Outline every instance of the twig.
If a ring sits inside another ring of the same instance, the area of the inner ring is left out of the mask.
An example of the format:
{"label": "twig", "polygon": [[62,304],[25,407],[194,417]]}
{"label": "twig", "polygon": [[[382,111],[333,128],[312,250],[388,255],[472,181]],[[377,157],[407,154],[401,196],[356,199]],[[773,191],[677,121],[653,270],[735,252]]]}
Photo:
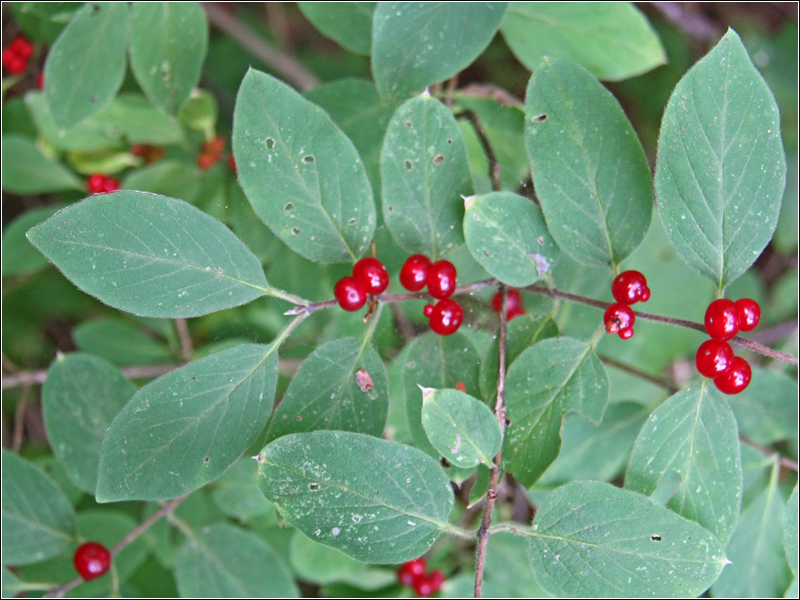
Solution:
{"label": "twig", "polygon": [[506,408],[504,402],[505,380],[506,346],[508,293],[506,285],[501,287],[502,296],[498,345],[499,349],[499,359],[498,378],[496,391],[495,414],[501,433],[501,445],[494,459],[491,471],[486,503],[478,533],[478,545],[476,553],[476,570],[474,590],[474,598],[480,598],[482,593],[482,584],[493,509],[497,496],[497,490],[501,471],[502,457],[502,442],[505,433],[506,417]]}
{"label": "twig", "polygon": [[470,121],[474,128],[486,153],[489,164],[489,172],[492,183],[492,187],[493,191],[500,191],[502,187],[500,176],[500,166],[493,149],[477,114],[471,110],[467,110],[455,115],[456,118],[464,116]]}
{"label": "twig", "polygon": [[239,44],[303,91],[314,88],[320,83],[317,77],[310,72],[299,62],[293,58],[272,48],[261,38],[249,29],[238,19],[216,3],[204,3],[203,6],[211,24],[235,39]]}
{"label": "twig", "polygon": [[509,106],[518,108],[524,110],[524,103],[519,99],[505,89],[493,85],[472,83],[461,89],[460,92],[467,96],[493,99],[503,106]]}
{"label": "twig", "polygon": [[675,394],[680,390],[666,379],[651,375],[641,370],[616,360],[606,355],[600,354],[597,357],[603,362],[621,370],[653,383],[668,390],[671,394]]}
{"label": "twig", "polygon": [[761,452],[764,456],[769,457],[777,456],[780,464],[785,467],[795,472],[798,472],[799,468],[798,462],[792,460],[769,448],[763,446],[741,435],[739,437],[741,442],[754,448]]}
{"label": "twig", "polygon": [[12,451],[17,454],[18,454],[23,441],[24,431],[24,420],[27,404],[29,397],[30,385],[25,385],[22,390],[16,406],[13,436],[12,441]]}
{"label": "twig", "polygon": [[689,36],[699,41],[707,42],[718,37],[718,32],[714,23],[702,15],[697,13],[692,13],[686,10],[682,3],[676,2],[651,2],[651,5],[658,10],[671,22]]}
{"label": "twig", "polygon": [[[183,366],[180,364],[170,364],[166,365],[142,365],[138,366],[122,367],[120,371],[122,375],[129,379],[136,379],[153,378],[163,375]],[[44,383],[48,373],[48,369],[43,370],[29,371],[24,371],[2,378],[2,389],[12,388],[24,385],[35,385]]]}
{"label": "twig", "polygon": [[181,346],[181,356],[183,360],[187,362],[191,361],[193,353],[193,347],[186,319],[182,318],[176,318],[175,323]]}

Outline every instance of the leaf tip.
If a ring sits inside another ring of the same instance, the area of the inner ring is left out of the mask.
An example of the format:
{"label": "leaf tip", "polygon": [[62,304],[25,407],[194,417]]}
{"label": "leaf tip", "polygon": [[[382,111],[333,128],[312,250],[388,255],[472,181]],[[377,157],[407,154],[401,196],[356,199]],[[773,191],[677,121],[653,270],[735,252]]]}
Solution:
{"label": "leaf tip", "polygon": [[423,402],[429,398],[436,390],[433,388],[427,388],[419,384],[418,385],[422,393],[423,398]]}
{"label": "leaf tip", "polygon": [[465,206],[465,210],[468,210],[471,205],[477,196],[477,195],[466,196],[462,195],[461,196],[461,197],[464,201]]}
{"label": "leaf tip", "polygon": [[253,456],[250,458],[260,463],[264,461],[264,456],[261,454],[259,454],[257,455]]}

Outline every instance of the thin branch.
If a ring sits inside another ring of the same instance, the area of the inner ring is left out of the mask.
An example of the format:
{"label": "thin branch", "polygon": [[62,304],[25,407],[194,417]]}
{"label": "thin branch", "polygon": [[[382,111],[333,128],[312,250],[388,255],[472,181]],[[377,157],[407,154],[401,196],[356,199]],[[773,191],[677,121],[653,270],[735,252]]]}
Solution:
{"label": "thin branch", "polygon": [[500,165],[478,116],[473,110],[467,110],[455,115],[456,118],[461,117],[466,117],[472,124],[486,153],[489,164],[489,172],[492,183],[492,187],[493,191],[500,191],[502,187],[500,176]]}
{"label": "thin branch", "polygon": [[300,62],[268,45],[264,40],[245,26],[240,20],[216,3],[202,3],[211,24],[232,37],[244,48],[276,71],[301,90],[306,91],[315,87],[320,83],[317,77],[305,68]]}
{"label": "thin branch", "polygon": [[25,412],[28,400],[29,399],[30,385],[24,385],[17,403],[15,414],[14,428],[12,442],[12,451],[17,454],[18,454],[22,445],[24,434],[24,424]]}
{"label": "thin branch", "polygon": [[188,362],[192,360],[193,351],[193,347],[186,319],[182,318],[176,318],[175,323],[181,346],[181,356],[184,361]]}
{"label": "thin branch", "polygon": [[474,97],[487,98],[493,99],[503,106],[509,106],[518,108],[524,111],[525,106],[523,102],[515,96],[506,90],[497,86],[489,84],[483,84],[471,83],[459,91],[466,96]]}
{"label": "thin branch", "polygon": [[798,462],[792,460],[776,451],[761,445],[741,435],[739,437],[741,442],[754,448],[763,454],[764,456],[769,457],[777,456],[780,464],[781,465],[795,472],[798,472],[799,468]]}
{"label": "thin branch", "polygon": [[672,395],[680,391],[671,382],[666,379],[651,375],[641,370],[616,360],[606,355],[598,354],[598,358],[603,362],[620,370],[624,371],[642,379],[649,381],[668,390]]}
{"label": "thin branch", "polygon": [[718,31],[716,25],[710,20],[703,15],[695,11],[691,12],[685,8],[684,3],[676,2],[651,2],[651,5],[662,13],[666,19],[675,25],[689,36],[699,41],[706,42],[714,40],[718,37]]}
{"label": "thin branch", "polygon": [[[166,365],[144,365],[124,367],[120,369],[121,374],[129,379],[141,379],[157,377],[163,375],[183,366],[180,364],[168,364]],[[39,385],[45,382],[48,373],[47,369],[32,371],[24,371],[2,378],[2,389],[12,388],[24,385]]]}

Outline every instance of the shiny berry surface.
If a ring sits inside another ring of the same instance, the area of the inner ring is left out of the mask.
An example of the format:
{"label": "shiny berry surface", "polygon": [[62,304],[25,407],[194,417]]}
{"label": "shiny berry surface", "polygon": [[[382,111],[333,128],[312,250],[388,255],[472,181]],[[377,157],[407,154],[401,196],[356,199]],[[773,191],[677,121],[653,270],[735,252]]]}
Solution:
{"label": "shiny berry surface", "polygon": [[431,312],[430,317],[429,324],[432,330],[438,334],[444,336],[450,335],[456,332],[463,322],[463,311],[460,305],[456,301],[449,299],[443,299],[434,306]]}
{"label": "shiny berry surface", "polygon": [[352,277],[344,277],[337,282],[334,288],[334,295],[337,301],[342,308],[347,311],[357,311],[365,305],[367,297],[367,293],[363,286]]}
{"label": "shiny berry surface", "polygon": [[89,581],[104,575],[109,570],[111,563],[111,555],[107,548],[100,544],[95,542],[88,542],[81,545],[76,551],[73,558],[73,562],[76,570],[84,580]]}
{"label": "shiny berry surface", "polygon": [[[635,316],[632,310],[626,304],[618,303],[610,306],[605,310],[603,321],[607,332],[611,334],[615,334],[632,328],[635,321]],[[632,333],[627,337],[631,337]]]}
{"label": "shiny berry surface", "polygon": [[401,285],[408,291],[416,292],[424,289],[427,283],[428,272],[431,262],[426,256],[420,254],[416,254],[409,257],[405,262],[402,268],[399,276]]}
{"label": "shiny berry surface", "polygon": [[625,340],[629,339],[634,336],[634,331],[633,327],[629,327],[619,331],[619,335],[620,339]]}
{"label": "shiny berry surface", "polygon": [[711,338],[724,341],[730,340],[738,334],[740,326],[739,321],[739,312],[734,302],[728,299],[723,299],[714,300],[707,309],[705,316],[705,328]]}
{"label": "shiny berry surface", "polygon": [[[508,289],[507,308],[507,320],[510,321],[519,316],[527,314],[522,305],[522,299],[518,290],[514,289]],[[502,292],[498,292],[492,297],[491,304],[492,310],[497,313],[500,314],[502,303]]]}
{"label": "shiny berry surface", "polygon": [[646,279],[642,273],[634,270],[630,270],[619,274],[614,280],[611,288],[614,299],[619,303],[629,305],[640,301],[645,302],[650,298],[650,291],[647,285]]}
{"label": "shiny berry surface", "polygon": [[420,597],[427,597],[437,592],[442,586],[444,582],[444,576],[442,572],[438,570],[436,570],[428,576],[417,579],[412,586],[416,594]]}
{"label": "shiny berry surface", "polygon": [[448,261],[444,260],[440,260],[432,264],[428,269],[427,282],[428,291],[434,298],[441,299],[449,298],[455,292],[457,275],[456,269],[454,265]]}
{"label": "shiny berry surface", "polygon": [[734,357],[731,364],[730,368],[721,375],[714,379],[715,386],[723,393],[730,395],[737,394],[746,389],[750,382],[752,377],[752,372],[749,364],[743,357]]}
{"label": "shiny berry surface", "polygon": [[353,278],[357,281],[362,284],[368,294],[375,295],[380,294],[386,290],[389,284],[389,275],[385,267],[381,261],[372,257],[364,257],[355,264],[353,271]]}
{"label": "shiny berry surface", "polygon": [[734,351],[727,342],[718,340],[711,339],[701,344],[696,353],[696,366],[699,372],[706,377],[715,378],[721,375],[731,367],[734,357]]}
{"label": "shiny berry surface", "polygon": [[419,558],[405,563],[398,568],[397,571],[398,582],[403,586],[412,587],[415,581],[424,577],[425,571],[427,567],[426,562],[423,558]]}
{"label": "shiny berry surface", "polygon": [[750,331],[756,328],[760,320],[761,312],[759,304],[754,300],[748,298],[744,298],[738,300],[734,303],[737,309],[739,317],[739,326],[741,331]]}

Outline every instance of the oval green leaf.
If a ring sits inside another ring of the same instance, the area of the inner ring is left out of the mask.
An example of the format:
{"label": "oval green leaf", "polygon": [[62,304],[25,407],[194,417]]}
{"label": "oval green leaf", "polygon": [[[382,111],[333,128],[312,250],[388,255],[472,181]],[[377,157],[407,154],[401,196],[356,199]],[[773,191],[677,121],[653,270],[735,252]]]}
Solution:
{"label": "oval green leaf", "polygon": [[513,2],[508,10],[501,27],[502,34],[514,54],[529,70],[534,71],[544,57],[569,59],[581,65],[599,79],[616,81],[639,75],[667,62],[666,54],[656,33],[642,13],[629,2],[600,3],[568,2]]}
{"label": "oval green leaf", "polygon": [[273,346],[247,344],[195,361],[152,382],[139,390],[112,422],[102,447],[96,496],[99,502],[130,500],[157,500],[174,498],[195,490],[216,479],[255,441],[266,422],[272,408],[277,378],[277,349]]}
{"label": "oval green leaf", "polygon": [[127,379],[111,364],[106,361],[91,355],[73,353],[58,358],[50,367],[42,392],[42,401],[45,425],[49,441],[55,455],[63,465],[71,481],[81,489],[94,495],[97,485],[97,477],[101,446],[112,421],[136,392],[136,386]]}
{"label": "oval green leaf", "polygon": [[649,228],[653,201],[653,184],[645,154],[634,130],[616,99],[586,70],[570,61],[553,59],[544,61],[531,78],[526,92],[526,147],[531,163],[534,185],[551,234],[562,250],[581,263],[594,266],[618,264],[640,244]]}
{"label": "oval green leaf", "polygon": [[122,319],[114,318],[86,321],[72,330],[72,337],[77,347],[82,351],[99,356],[116,365],[139,365],[177,361],[164,340],[155,338],[152,332],[144,332],[142,328]]}
{"label": "oval green leaf", "polygon": [[493,458],[500,448],[502,436],[496,417],[484,403],[458,390],[424,388],[422,392],[423,396],[423,404],[421,418],[423,427],[431,443],[448,462],[460,468],[474,467],[481,463],[491,467]]}
{"label": "oval green leaf", "polygon": [[405,98],[431,84],[450,78],[471,64],[488,45],[499,27],[508,6],[508,2],[470,3],[428,2],[420,3],[380,2],[375,10],[372,31],[372,70],[374,79],[381,95],[388,98]]}
{"label": "oval green leaf", "polygon": [[121,191],[110,194],[94,195],[61,211],[28,232],[28,240],[63,272],[65,276],[82,290],[113,307],[142,316],[174,318],[198,316],[247,303],[263,295],[273,293],[268,287],[259,261],[227,227],[191,205],[175,199],[137,191]]}
{"label": "oval green leaf", "polygon": [[183,141],[183,131],[175,118],[165,114],[140,94],[130,93],[125,93],[119,95],[103,110],[85,124],[92,125],[97,124],[110,134],[116,135],[123,135],[129,144],[144,144],[159,145],[176,144]]}
{"label": "oval green leaf", "polygon": [[376,225],[376,214],[372,191],[363,163],[353,144],[324,111],[275,78],[251,69],[244,78],[238,92],[234,117],[233,146],[240,184],[258,215],[276,235],[294,251],[311,261],[329,263],[355,261],[368,250]]}
{"label": "oval green leaf", "polygon": [[61,129],[67,129],[100,111],[111,102],[122,84],[126,70],[126,48],[128,28],[128,3],[110,2],[95,3],[86,3],[60,35],[48,53],[44,69],[45,85],[45,96],[56,125]]}
{"label": "oval green leaf", "polygon": [[274,503],[287,521],[313,540],[333,547],[358,560],[373,563],[401,563],[421,556],[448,526],[447,520],[454,503],[450,482],[435,460],[418,450],[402,444],[351,432],[318,431],[284,436],[266,446],[259,455],[259,485],[266,498]]}
{"label": "oval green leaf", "polygon": [[74,542],[76,531],[75,515],[69,500],[53,481],[30,463],[3,448],[2,455],[2,564],[7,565],[22,565],[36,563],[61,553]]}
{"label": "oval green leaf", "polygon": [[84,190],[84,183],[70,171],[59,163],[45,156],[34,144],[32,140],[20,135],[12,134],[2,137],[2,186],[3,190],[22,195],[49,193],[70,190]]}
{"label": "oval green leaf", "polygon": [[195,531],[179,552],[175,566],[175,577],[181,597],[250,598],[296,598],[300,595],[291,573],[279,555],[269,546],[253,533],[226,523],[216,523]]}
{"label": "oval green leaf", "polygon": [[693,269],[722,289],[750,267],[770,240],[777,225],[785,182],[786,168],[778,108],[769,88],[751,61],[738,35],[731,29],[719,43],[684,76],[674,90],[665,111],[660,132],[655,180],[660,214],[668,236],[681,258]]}
{"label": "oval green leaf", "polygon": [[548,230],[540,209],[531,200],[510,192],[493,192],[467,199],[463,225],[466,242],[473,257],[494,277],[505,284],[514,287],[524,287],[537,281],[549,271],[559,251]]}
{"label": "oval green leaf", "polygon": [[389,124],[381,153],[382,205],[384,219],[397,243],[409,252],[425,254],[435,260],[461,245],[463,238],[462,226],[464,207],[462,197],[472,194],[472,182],[467,160],[466,148],[456,120],[442,103],[425,94],[407,101],[396,111]]}
{"label": "oval green leaf", "polygon": [[581,482],[564,485],[548,495],[536,515],[530,547],[531,566],[538,582],[549,593],[557,597],[618,597],[633,598],[656,597],[666,598],[699,596],[716,580],[726,561],[723,547],[713,535],[694,522],[687,520],[652,502],[645,496],[601,482]]}
{"label": "oval green leaf", "polygon": [[[38,91],[28,91],[25,96],[25,104],[38,132],[54,149],[64,151],[80,151],[85,152],[98,151],[123,146],[122,137],[119,131],[99,122],[94,118],[89,118],[67,130],[61,129],[56,125],[43,93]],[[113,102],[106,109],[112,106]]]}
{"label": "oval green leaf", "polygon": [[510,366],[507,372],[505,394],[508,424],[504,441],[503,454],[503,468],[511,473],[526,487],[532,486],[557,457],[561,446],[560,432],[564,415],[569,411],[575,411],[599,424],[608,401],[608,381],[605,369],[591,347],[584,341],[568,338],[550,338],[542,341],[524,351]]}
{"label": "oval green leaf", "polygon": [[52,216],[57,211],[65,207],[62,203],[41,208],[29,210],[17,217],[7,225],[2,234],[2,276],[31,274],[48,266],[47,260],[28,241],[25,234],[32,227]]}
{"label": "oval green leaf", "polygon": [[760,444],[768,446],[778,441],[796,439],[798,435],[798,382],[786,374],[768,369],[754,366],[752,370],[752,379],[750,385],[739,394],[725,397],[735,416],[740,434],[748,439]]}
{"label": "oval green leaf", "polygon": [[654,493],[664,473],[675,472],[681,477],[681,483],[665,506],[686,518],[697,522],[726,544],[735,529],[742,497],[742,473],[741,456],[736,421],[726,400],[708,380],[700,384],[686,389],[671,397],[653,412],[641,430],[632,451],[625,479],[626,488],[648,495]]}
{"label": "oval green leaf", "polygon": [[372,27],[373,15],[377,2],[340,2],[334,3],[312,2],[298,2],[298,6],[305,17],[322,33],[353,53],[364,55],[370,55],[372,40]]}
{"label": "oval green leaf", "polygon": [[271,418],[267,432],[267,442],[288,434],[318,430],[336,430],[363,433],[379,437],[383,432],[388,412],[388,380],[385,368],[379,356],[366,339],[344,338],[327,343],[317,348],[303,363],[292,380],[283,398]]}
{"label": "oval green leaf", "polygon": [[258,488],[257,481],[257,464],[249,457],[243,457],[235,463],[217,480],[213,484],[211,495],[213,502],[224,514],[244,522],[276,513],[273,506],[268,502]]}
{"label": "oval green leaf", "polygon": [[796,579],[798,575],[798,515],[798,487],[796,484],[786,505],[783,532],[783,542],[785,554],[791,570]]}

